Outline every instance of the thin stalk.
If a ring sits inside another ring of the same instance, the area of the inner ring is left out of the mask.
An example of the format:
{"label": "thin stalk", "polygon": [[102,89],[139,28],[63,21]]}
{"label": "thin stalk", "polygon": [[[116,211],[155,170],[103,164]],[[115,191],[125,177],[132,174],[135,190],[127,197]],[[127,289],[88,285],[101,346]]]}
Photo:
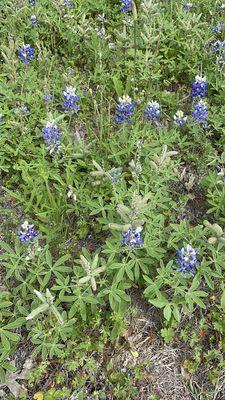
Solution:
{"label": "thin stalk", "polygon": [[134,27],[133,31],[134,37],[133,36],[134,46],[134,69],[133,84],[133,88],[134,94],[135,96],[136,81],[137,63],[137,38],[138,32],[137,17],[138,17],[136,5],[134,1],[133,0],[132,8],[134,23]]}

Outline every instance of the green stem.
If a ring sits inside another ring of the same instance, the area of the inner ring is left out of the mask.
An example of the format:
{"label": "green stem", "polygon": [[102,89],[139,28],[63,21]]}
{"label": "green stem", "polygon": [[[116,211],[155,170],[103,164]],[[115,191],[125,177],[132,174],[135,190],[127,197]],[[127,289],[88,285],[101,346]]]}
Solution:
{"label": "green stem", "polygon": [[133,82],[133,86],[134,96],[135,94],[136,82],[136,78],[137,62],[137,20],[134,20],[134,73]]}
{"label": "green stem", "polygon": [[134,35],[134,79],[133,84],[134,96],[135,94],[136,83],[136,79],[137,61],[137,27],[138,29],[137,22],[137,10],[135,2],[133,0],[133,7],[132,9],[134,21],[134,31],[133,29]]}

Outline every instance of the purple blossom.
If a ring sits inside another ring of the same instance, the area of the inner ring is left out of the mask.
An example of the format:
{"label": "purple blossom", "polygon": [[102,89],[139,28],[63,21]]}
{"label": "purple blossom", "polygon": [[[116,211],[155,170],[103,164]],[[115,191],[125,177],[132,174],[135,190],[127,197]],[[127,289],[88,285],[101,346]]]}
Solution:
{"label": "purple blossom", "polygon": [[179,128],[183,125],[187,123],[187,116],[184,116],[184,115],[183,111],[179,110],[180,111],[177,111],[175,115],[173,117],[174,121],[177,125]]}
{"label": "purple blossom", "polygon": [[59,141],[62,135],[60,130],[54,122],[47,122],[47,123],[43,129],[42,130],[43,134],[44,132],[44,141],[51,143],[53,143],[57,144]]}
{"label": "purple blossom", "polygon": [[121,9],[122,12],[125,13],[131,12],[132,10],[133,3],[132,0],[122,0]]}
{"label": "purple blossom", "polygon": [[194,4],[192,3],[184,3],[183,6],[183,10],[188,11],[193,7],[194,7]]}
{"label": "purple blossom", "polygon": [[18,236],[22,244],[25,245],[25,244],[34,242],[35,238],[38,237],[39,234],[37,230],[35,229],[33,224],[29,224],[28,221],[26,221],[21,225],[21,229],[18,233]]}
{"label": "purple blossom", "polygon": [[148,102],[147,107],[145,110],[146,118],[147,121],[152,121],[156,122],[160,115],[161,108],[158,102],[154,101],[150,101],[152,102]]}
{"label": "purple blossom", "polygon": [[54,95],[49,94],[45,94],[44,97],[44,99],[46,102],[47,103],[54,101],[55,97]]}
{"label": "purple blossom", "polygon": [[143,243],[143,240],[140,233],[142,230],[141,226],[135,229],[137,230],[134,230],[131,228],[128,229],[126,233],[125,231],[123,234],[123,239],[121,243],[122,245],[126,245],[130,246],[131,250],[133,250],[137,247],[141,247]]}
{"label": "purple blossom", "polygon": [[49,144],[47,148],[47,149],[51,155],[54,152],[58,152],[60,149],[61,142],[60,140],[62,135],[61,131],[54,122],[47,122],[47,123],[43,129],[42,130],[43,134],[44,132],[44,141],[48,143]]}
{"label": "purple blossom", "polygon": [[14,111],[15,114],[18,114],[22,115],[29,114],[30,110],[29,112],[29,109],[24,103],[20,103],[19,107],[15,108]]}
{"label": "purple blossom", "polygon": [[215,52],[219,52],[220,50],[225,48],[225,41],[221,41],[220,40],[216,41],[214,44],[213,42],[212,48]]}
{"label": "purple blossom", "polygon": [[69,8],[73,9],[75,6],[74,2],[70,0],[64,0],[64,5],[68,6]]}
{"label": "purple blossom", "polygon": [[33,61],[35,59],[34,52],[34,48],[32,48],[29,44],[25,44],[18,49],[18,54],[21,62],[25,63],[29,63]]}
{"label": "purple blossom", "polygon": [[174,261],[178,264],[173,268],[181,272],[184,274],[189,273],[194,276],[196,269],[196,268],[199,264],[200,263],[196,256],[197,256],[198,250],[199,249],[195,249],[189,244],[188,244],[180,250],[177,250],[178,258]]}
{"label": "purple blossom", "polygon": [[63,106],[66,112],[70,112],[75,113],[79,112],[80,106],[77,102],[81,99],[80,98],[77,94],[77,89],[70,85],[66,87],[67,88],[63,91],[63,95],[65,100]]}
{"label": "purple blossom", "polygon": [[110,174],[111,178],[111,182],[113,183],[117,183],[121,181],[122,179],[121,175],[122,175],[120,170],[118,169],[114,169],[112,170],[111,170]]}
{"label": "purple blossom", "polygon": [[206,77],[201,77],[197,75],[195,78],[195,82],[192,82],[191,85],[192,89],[191,90],[191,95],[192,99],[196,97],[201,98],[205,97],[206,93],[207,93],[206,89],[207,85]]}
{"label": "purple blossom", "polygon": [[35,15],[31,15],[33,16],[30,16],[30,22],[33,26],[34,25],[38,24],[38,20],[36,16]]}
{"label": "purple blossom", "polygon": [[213,33],[217,33],[223,31],[225,28],[225,24],[221,23],[222,22],[217,22],[217,25],[216,26],[211,28],[211,30]]}
{"label": "purple blossom", "polygon": [[116,119],[115,117],[116,122],[120,123],[123,122],[131,122],[131,117],[134,113],[134,108],[135,104],[129,96],[125,95],[123,97],[118,99],[117,104],[117,111],[116,109],[117,114]]}
{"label": "purple blossom", "polygon": [[204,101],[200,101],[200,102],[193,105],[194,109],[191,114],[194,120],[194,124],[201,124],[204,126],[206,126],[206,121],[208,113],[207,110],[208,104]]}

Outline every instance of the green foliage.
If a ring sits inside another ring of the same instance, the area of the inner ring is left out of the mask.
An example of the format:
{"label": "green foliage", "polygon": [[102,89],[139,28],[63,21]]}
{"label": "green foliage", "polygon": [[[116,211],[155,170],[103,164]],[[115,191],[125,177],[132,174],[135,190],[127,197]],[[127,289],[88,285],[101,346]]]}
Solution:
{"label": "green foliage", "polygon": [[[100,351],[111,342],[118,344],[126,328],[125,316],[135,291],[159,311],[161,318],[161,336],[167,344],[174,341],[184,318],[194,318],[209,325],[213,344],[205,351],[204,360],[209,367],[211,380],[214,384],[224,366],[224,336],[225,288],[225,218],[224,87],[224,67],[215,57],[213,43],[224,40],[224,32],[212,32],[218,21],[224,24],[224,14],[218,2],[199,0],[188,12],[181,1],[134,1],[131,13],[121,13],[119,0],[76,1],[75,7],[69,7],[62,1],[38,1],[34,7],[24,0],[5,0],[1,6],[1,59],[0,138],[0,210],[2,216],[0,238],[1,281],[0,290],[0,381],[4,382],[7,372],[15,372],[11,361],[19,348],[21,339],[28,341],[35,359],[41,361],[30,379],[30,386],[48,372],[48,361],[59,360],[78,373],[85,364],[91,376],[93,365],[87,363],[81,352]],[[207,76],[208,126],[194,125],[190,116],[193,106],[189,91],[196,75]],[[114,369],[106,376],[115,399],[135,399],[140,393],[131,378]],[[177,252],[188,244],[197,249],[198,265],[193,275],[180,272],[176,267]],[[198,370],[202,353],[202,344],[191,326],[181,332],[182,339],[196,347],[193,359],[186,361],[184,368],[192,375]],[[48,122],[56,123],[62,133],[59,152],[49,151],[43,139],[43,127]],[[115,117],[118,97],[131,96],[135,111],[131,123],[117,123]],[[31,221],[40,234],[38,242],[22,245],[16,235],[25,219]],[[73,114],[65,111],[63,91],[70,84],[78,89],[80,110]],[[28,65],[19,60],[18,49],[24,42],[35,48],[35,60]],[[145,112],[147,102],[158,101],[162,109],[159,120],[147,122]],[[48,389],[42,400],[55,399],[71,395],[58,379],[59,388]],[[128,232],[141,235],[144,244],[136,247],[122,241]],[[174,113],[182,109],[189,118],[189,123],[179,128],[173,120]],[[80,398],[86,397],[86,377],[73,378],[74,389],[81,389]],[[92,391],[96,399],[108,398],[107,390]],[[69,359],[73,348],[78,351],[81,361]],[[29,18],[34,13],[40,23],[32,25]],[[91,331],[96,340],[94,345],[87,333]],[[49,102],[44,99],[45,94],[53,96]],[[211,367],[217,361],[218,368]]]}

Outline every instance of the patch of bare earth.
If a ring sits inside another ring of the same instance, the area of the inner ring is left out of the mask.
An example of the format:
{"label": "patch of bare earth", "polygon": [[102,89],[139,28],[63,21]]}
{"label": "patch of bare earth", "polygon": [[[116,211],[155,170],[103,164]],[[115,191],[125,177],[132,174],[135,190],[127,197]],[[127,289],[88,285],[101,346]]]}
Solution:
{"label": "patch of bare earth", "polygon": [[145,373],[144,378],[140,383],[140,391],[139,400],[148,400],[150,395],[156,394],[160,400],[225,400],[225,374],[222,375],[215,386],[209,383],[207,376],[208,370],[203,368],[194,376],[189,376],[184,372],[183,365],[184,360],[191,356],[190,349],[186,347],[183,342],[178,341],[170,345],[166,345],[160,338],[160,316],[153,306],[143,301],[138,297],[133,299],[136,315],[130,317],[128,321],[129,327],[127,331],[127,340],[129,344],[129,349],[123,348],[114,361],[119,369],[125,373],[136,366],[140,365],[144,366]]}

